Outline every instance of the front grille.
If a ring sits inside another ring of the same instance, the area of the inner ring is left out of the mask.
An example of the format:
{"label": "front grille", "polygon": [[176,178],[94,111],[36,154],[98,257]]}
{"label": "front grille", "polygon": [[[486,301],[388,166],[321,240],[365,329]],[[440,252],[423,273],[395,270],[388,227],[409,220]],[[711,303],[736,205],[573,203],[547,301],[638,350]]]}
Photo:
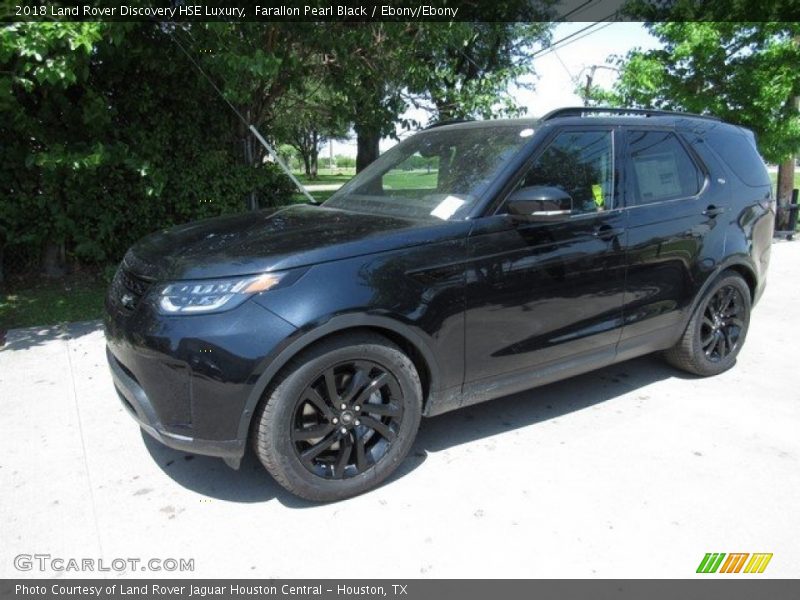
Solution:
{"label": "front grille", "polygon": [[124,264],[119,267],[112,282],[111,289],[111,294],[114,301],[120,308],[126,311],[133,311],[147,292],[151,286],[152,282],[136,275],[127,270]]}
{"label": "front grille", "polygon": [[125,288],[140,297],[144,295],[148,290],[151,284],[150,282],[134,275],[124,270],[121,271],[122,283]]}

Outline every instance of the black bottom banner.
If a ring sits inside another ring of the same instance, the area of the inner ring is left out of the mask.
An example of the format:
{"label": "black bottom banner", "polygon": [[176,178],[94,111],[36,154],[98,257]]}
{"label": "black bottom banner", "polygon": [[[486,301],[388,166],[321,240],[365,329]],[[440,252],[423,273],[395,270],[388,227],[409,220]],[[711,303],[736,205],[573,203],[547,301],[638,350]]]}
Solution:
{"label": "black bottom banner", "polygon": [[579,598],[596,600],[611,599],[658,599],[703,600],[722,599],[729,600],[763,598],[778,600],[800,598],[800,580],[747,580],[726,578],[714,580],[340,580],[190,580],[184,579],[136,580],[70,579],[52,580],[1,580],[0,585],[0,598],[22,600],[81,600],[85,599],[108,600],[180,600],[191,598],[202,600],[218,600],[232,598],[247,600],[279,598],[298,600],[325,600],[398,598],[405,600],[473,599],[514,600]]}

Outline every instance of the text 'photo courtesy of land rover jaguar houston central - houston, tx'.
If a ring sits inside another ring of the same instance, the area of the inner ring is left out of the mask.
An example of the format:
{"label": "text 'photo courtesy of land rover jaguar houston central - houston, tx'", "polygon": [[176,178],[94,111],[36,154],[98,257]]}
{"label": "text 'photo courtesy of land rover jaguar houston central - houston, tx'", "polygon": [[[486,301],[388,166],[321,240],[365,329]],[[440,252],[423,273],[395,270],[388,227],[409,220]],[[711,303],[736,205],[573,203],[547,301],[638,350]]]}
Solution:
{"label": "text 'photo courtesy of land rover jaguar houston central - houston, tx'", "polygon": [[751,132],[710,117],[642,110],[562,109],[539,119],[462,122],[431,127],[394,146],[321,205],[307,204],[194,222],[148,236],[129,250],[116,275],[106,300],[107,355],[118,397],[144,430],[171,448],[223,458],[235,468],[250,447],[279,484],[301,497],[321,501],[341,499],[375,487],[395,469],[410,449],[421,418],[530,388],[659,350],[672,365],[699,376],[714,375],[732,367],[746,338],[752,308],[764,289],[774,222],[771,183]]}

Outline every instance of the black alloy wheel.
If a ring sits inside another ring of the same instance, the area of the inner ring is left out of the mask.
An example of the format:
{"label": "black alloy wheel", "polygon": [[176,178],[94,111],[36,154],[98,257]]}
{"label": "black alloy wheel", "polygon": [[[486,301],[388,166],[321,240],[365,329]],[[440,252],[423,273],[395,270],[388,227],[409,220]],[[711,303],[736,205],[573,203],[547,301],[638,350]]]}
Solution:
{"label": "black alloy wheel", "polygon": [[732,285],[728,285],[719,289],[710,299],[705,308],[701,328],[701,345],[707,359],[712,362],[718,362],[723,360],[738,348],[740,336],[744,327],[743,315],[744,311],[744,304],[741,291]]}
{"label": "black alloy wheel", "polygon": [[707,376],[719,374],[733,366],[745,340],[749,325],[751,306],[751,290],[740,274],[732,271],[725,271],[713,282],[700,300],[682,335],[674,346],[665,352],[666,360],[675,367],[696,375]]}
{"label": "black alloy wheel", "polygon": [[398,435],[403,417],[403,394],[398,382],[384,366],[369,360],[355,360],[336,365],[325,370],[303,391],[297,404],[292,424],[292,439],[295,451],[305,467],[318,476],[330,479],[339,479],[356,476],[378,463],[388,452]]}
{"label": "black alloy wheel", "polygon": [[393,342],[373,332],[355,331],[331,336],[302,351],[285,366],[267,390],[254,418],[252,442],[258,458],[279,484],[294,494],[313,501],[332,501],[354,496],[376,487],[396,469],[408,453],[415,438],[422,414],[422,385],[416,367],[409,357]]}

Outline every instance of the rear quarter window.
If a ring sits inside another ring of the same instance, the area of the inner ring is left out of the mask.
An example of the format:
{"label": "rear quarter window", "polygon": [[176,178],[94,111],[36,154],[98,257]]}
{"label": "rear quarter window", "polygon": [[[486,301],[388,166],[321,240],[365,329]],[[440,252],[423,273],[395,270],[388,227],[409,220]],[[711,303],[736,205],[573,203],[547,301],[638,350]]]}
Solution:
{"label": "rear quarter window", "polygon": [[763,186],[771,184],[764,162],[751,141],[743,134],[733,131],[716,130],[708,132],[705,136],[709,145],[738,178],[746,185],[754,187]]}

